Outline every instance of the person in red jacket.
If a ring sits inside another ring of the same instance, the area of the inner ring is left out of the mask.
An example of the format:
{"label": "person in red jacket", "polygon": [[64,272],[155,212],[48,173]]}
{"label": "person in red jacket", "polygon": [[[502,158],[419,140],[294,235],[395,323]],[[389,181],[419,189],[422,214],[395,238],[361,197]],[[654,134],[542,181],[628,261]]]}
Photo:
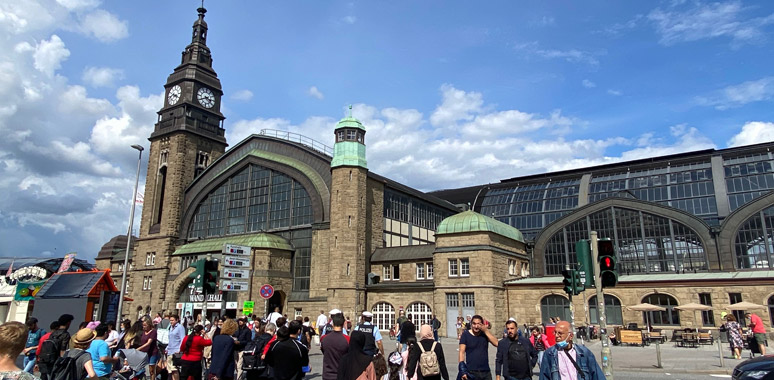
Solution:
{"label": "person in red jacket", "polygon": [[537,364],[540,365],[545,350],[551,346],[546,335],[542,333],[540,326],[534,326],[532,329],[532,333],[529,338],[530,341],[535,349],[538,353],[538,357]]}
{"label": "person in red jacket", "polygon": [[201,325],[196,325],[191,333],[184,338],[179,351],[183,353],[180,371],[180,379],[186,380],[191,377],[195,380],[202,380],[202,371],[201,360],[203,356],[204,347],[212,345],[212,341],[208,339],[204,336],[204,327]]}

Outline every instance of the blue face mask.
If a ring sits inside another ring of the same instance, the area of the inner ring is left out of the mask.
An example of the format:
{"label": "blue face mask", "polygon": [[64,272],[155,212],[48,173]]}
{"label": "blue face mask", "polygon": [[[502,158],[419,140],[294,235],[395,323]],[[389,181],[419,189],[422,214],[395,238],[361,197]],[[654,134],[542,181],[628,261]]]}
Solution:
{"label": "blue face mask", "polygon": [[564,349],[568,344],[567,340],[565,339],[564,341],[560,341],[556,342],[556,345],[560,348]]}

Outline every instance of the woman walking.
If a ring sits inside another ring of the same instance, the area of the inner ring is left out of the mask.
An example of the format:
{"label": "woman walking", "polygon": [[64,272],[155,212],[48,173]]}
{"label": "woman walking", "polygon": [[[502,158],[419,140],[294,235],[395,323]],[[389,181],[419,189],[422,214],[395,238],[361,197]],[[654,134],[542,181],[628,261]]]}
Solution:
{"label": "woman walking", "polygon": [[147,353],[149,360],[149,371],[148,369],[149,378],[155,380],[156,370],[156,364],[160,356],[157,344],[157,332],[151,319],[147,317],[142,320],[143,331],[140,337],[140,347],[136,348],[140,351]]}
{"label": "woman walking", "polygon": [[363,352],[366,342],[366,334],[360,331],[353,331],[350,337],[349,348],[348,353],[341,358],[338,370],[337,380],[377,380],[373,363],[371,356]]}
{"label": "woman walking", "polygon": [[235,371],[235,362],[234,355],[235,339],[231,336],[238,330],[238,323],[232,319],[227,319],[220,328],[220,334],[216,336],[212,339],[212,349],[210,369],[210,373],[214,378],[214,380],[233,380]]}
{"label": "woman walking", "polygon": [[[420,339],[416,346],[410,349],[407,378],[412,378],[416,375],[417,380],[439,380],[443,377],[443,380],[449,380],[449,378],[442,346],[435,341],[433,331],[431,325],[422,325],[420,329]],[[429,376],[424,376],[419,369],[417,365],[420,359],[421,353],[430,351],[435,352],[439,364],[440,374]]]}
{"label": "woman walking", "polygon": [[730,343],[731,349],[734,355],[735,359],[741,359],[741,351],[744,345],[744,341],[742,337],[743,336],[741,327],[732,313],[726,316],[727,321],[724,326],[725,326],[728,336],[728,342]]}
{"label": "woman walking", "polygon": [[193,329],[191,333],[184,338],[181,344],[182,360],[180,371],[180,379],[188,380],[189,376],[196,380],[202,380],[202,360],[204,347],[211,346],[212,341],[203,336],[204,327],[201,325],[196,325]]}

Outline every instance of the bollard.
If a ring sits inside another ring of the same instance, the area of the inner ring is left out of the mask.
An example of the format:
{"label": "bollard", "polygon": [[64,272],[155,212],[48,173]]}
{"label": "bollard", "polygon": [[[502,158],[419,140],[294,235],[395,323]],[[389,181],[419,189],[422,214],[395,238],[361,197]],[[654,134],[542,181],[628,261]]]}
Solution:
{"label": "bollard", "polygon": [[722,349],[722,343],[719,335],[717,340],[718,344],[718,348],[720,361],[720,367],[723,368],[724,366],[724,359]]}
{"label": "bollard", "polygon": [[657,364],[657,368],[663,368],[661,358],[660,341],[656,341],[655,345],[656,345]]}

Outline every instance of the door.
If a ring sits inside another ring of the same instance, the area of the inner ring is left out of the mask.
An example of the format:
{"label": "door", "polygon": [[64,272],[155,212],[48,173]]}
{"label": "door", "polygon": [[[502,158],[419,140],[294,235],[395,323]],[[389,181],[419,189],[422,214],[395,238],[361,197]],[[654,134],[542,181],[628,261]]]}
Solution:
{"label": "door", "polygon": [[470,316],[476,315],[475,306],[475,300],[474,293],[461,293],[462,303],[462,314],[467,320],[467,315],[472,315]]}
{"label": "door", "polygon": [[445,322],[447,331],[446,336],[449,337],[457,337],[456,322],[459,315],[459,294],[455,293],[446,293],[446,311],[447,313]]}

